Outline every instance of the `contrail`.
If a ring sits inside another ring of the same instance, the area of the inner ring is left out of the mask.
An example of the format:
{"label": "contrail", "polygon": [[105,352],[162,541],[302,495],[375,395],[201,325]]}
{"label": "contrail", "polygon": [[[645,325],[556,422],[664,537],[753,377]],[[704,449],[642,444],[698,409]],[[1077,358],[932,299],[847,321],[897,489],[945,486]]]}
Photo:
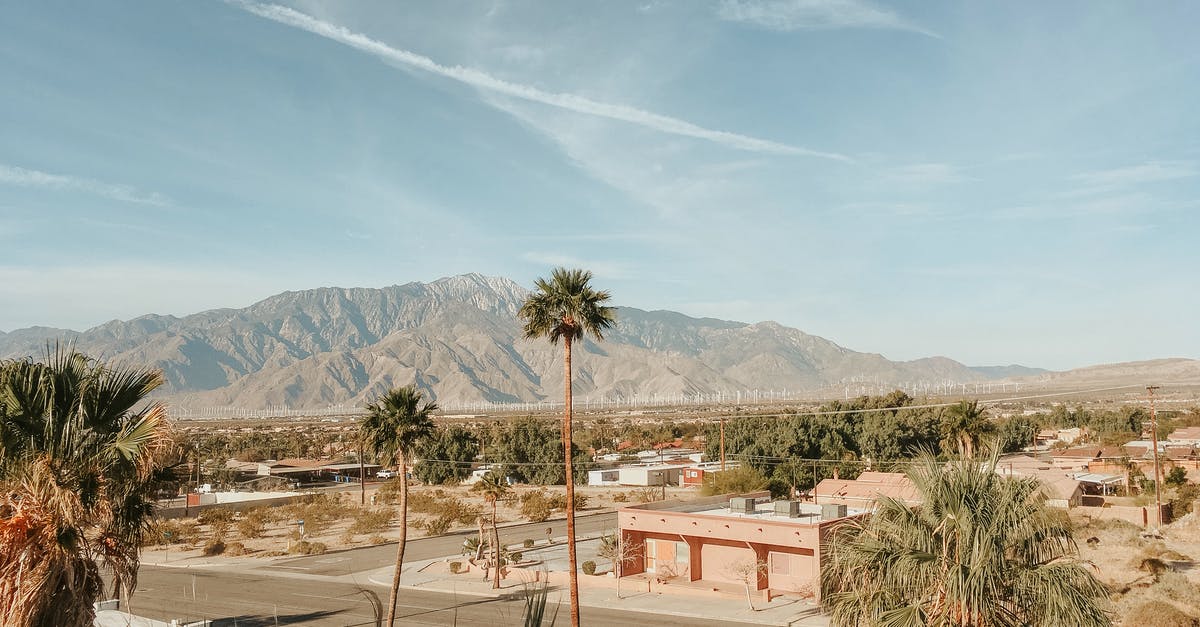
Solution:
{"label": "contrail", "polygon": [[851,158],[837,153],[823,152],[729,132],[705,128],[683,120],[624,105],[600,102],[572,94],[548,92],[534,87],[502,80],[477,69],[460,66],[445,66],[423,55],[393,47],[364,35],[286,7],[233,0],[232,4],[258,16],[321,36],[376,56],[394,65],[417,69],[484,90],[580,113],[622,121],[671,134],[697,138],[752,152],[806,156],[849,162]]}
{"label": "contrail", "polygon": [[0,163],[0,184],[4,184],[28,187],[38,187],[65,190],[76,190],[93,194],[119,201],[165,207],[173,205],[171,199],[157,192],[145,192],[129,185],[109,183],[86,178],[50,173]]}

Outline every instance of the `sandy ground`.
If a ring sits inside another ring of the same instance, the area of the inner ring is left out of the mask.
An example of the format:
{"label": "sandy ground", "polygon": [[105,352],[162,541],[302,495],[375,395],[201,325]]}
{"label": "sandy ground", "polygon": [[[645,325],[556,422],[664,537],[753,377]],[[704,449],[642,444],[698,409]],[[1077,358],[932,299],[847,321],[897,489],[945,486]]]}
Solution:
{"label": "sandy ground", "polygon": [[[390,508],[395,513],[387,529],[377,534],[349,534],[348,529],[353,523],[355,513],[364,508],[359,504],[360,494],[358,486],[351,486],[341,493],[340,519],[314,534],[311,525],[307,525],[305,540],[324,544],[328,550],[353,547],[394,540],[398,537],[399,509],[394,505],[372,506],[372,498],[380,488],[377,484],[366,486],[366,509]],[[267,524],[261,537],[247,538],[242,536],[234,524],[222,535],[225,543],[241,542],[250,557],[273,557],[285,554],[296,544],[297,523],[290,518]],[[576,513],[590,513],[613,509],[649,496],[645,488],[629,488],[576,486],[576,493],[588,496],[587,506]],[[520,514],[520,495],[541,490],[549,494],[565,495],[565,487],[514,486],[509,496],[497,504],[498,523],[530,521]],[[453,497],[490,515],[491,507],[478,492],[471,492],[468,486],[412,486],[412,495],[441,491],[445,498]],[[209,525],[200,525],[200,541],[190,545],[176,543],[169,546],[147,546],[148,551],[168,549],[172,560],[200,556],[204,545],[215,535]],[[408,534],[409,539],[427,536],[422,523],[437,517],[433,514],[410,512]],[[667,488],[668,496],[692,496],[699,493],[692,488]],[[473,530],[478,527],[473,523],[469,525],[455,524],[447,531]],[[559,520],[565,517],[564,511],[556,511],[546,520]],[[656,487],[653,491],[656,501],[662,493]],[[254,508],[249,502],[242,511]],[[184,521],[197,521],[192,517]]]}
{"label": "sandy ground", "polygon": [[1195,562],[1200,556],[1200,517],[1191,514],[1163,527],[1158,537],[1132,524],[1121,521],[1095,520],[1076,510],[1072,515],[1081,557],[1095,564],[1097,577],[1113,590],[1113,607],[1117,624],[1135,624],[1125,619],[1139,606],[1148,602],[1173,606],[1192,617],[1200,617],[1200,570]]}

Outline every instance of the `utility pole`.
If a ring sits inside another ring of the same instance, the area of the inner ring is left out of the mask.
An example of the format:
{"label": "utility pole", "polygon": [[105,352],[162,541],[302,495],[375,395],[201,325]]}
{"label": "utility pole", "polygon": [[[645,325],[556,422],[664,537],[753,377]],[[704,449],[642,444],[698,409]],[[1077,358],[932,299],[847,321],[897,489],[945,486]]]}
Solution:
{"label": "utility pole", "polygon": [[1154,393],[1160,386],[1152,385],[1147,387],[1150,402],[1151,428],[1154,468],[1154,475],[1156,512],[1155,516],[1156,524],[1156,532],[1162,527],[1161,492],[1161,476],[1158,449],[1157,426],[1154,398]]}
{"label": "utility pole", "polygon": [[725,418],[720,418],[720,449],[721,471],[725,471],[726,467],[725,442]]}

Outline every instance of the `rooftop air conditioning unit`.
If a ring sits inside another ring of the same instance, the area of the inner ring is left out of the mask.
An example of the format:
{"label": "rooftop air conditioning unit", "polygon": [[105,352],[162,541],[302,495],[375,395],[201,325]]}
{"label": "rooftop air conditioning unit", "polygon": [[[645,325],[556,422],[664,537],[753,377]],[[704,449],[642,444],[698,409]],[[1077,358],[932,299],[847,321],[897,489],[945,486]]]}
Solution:
{"label": "rooftop air conditioning unit", "polygon": [[735,513],[750,514],[754,514],[756,510],[755,498],[740,497],[730,498],[730,510]]}
{"label": "rooftop air conditioning unit", "polygon": [[834,520],[839,518],[843,518],[847,516],[847,506],[844,504],[833,504],[827,503],[821,505],[821,516],[822,520]]}
{"label": "rooftop air conditioning unit", "polygon": [[774,511],[777,516],[792,518],[796,518],[801,516],[801,502],[792,500],[788,501],[780,501],[774,502]]}

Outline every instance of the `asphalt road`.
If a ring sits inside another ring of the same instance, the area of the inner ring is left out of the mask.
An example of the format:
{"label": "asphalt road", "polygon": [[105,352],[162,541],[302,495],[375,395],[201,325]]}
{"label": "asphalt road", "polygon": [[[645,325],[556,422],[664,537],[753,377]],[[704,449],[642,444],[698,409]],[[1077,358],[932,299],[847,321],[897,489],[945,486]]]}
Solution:
{"label": "asphalt road", "polygon": [[[389,543],[377,546],[360,548],[322,555],[307,556],[275,561],[262,569],[294,572],[312,575],[334,576],[373,570],[395,564],[396,543]],[[406,543],[405,562],[410,562],[459,554],[465,538],[476,536],[476,531],[464,531],[438,536],[411,540]],[[566,532],[564,519],[503,527],[499,529],[502,544],[514,544],[529,538],[544,544],[546,537],[545,529],[552,528],[552,537],[564,537]],[[616,526],[616,513],[610,513],[576,516],[576,534],[580,536],[612,531]]]}
{"label": "asphalt road", "polygon": [[[237,572],[201,569],[142,567],[139,573],[139,585],[130,607],[131,613],[164,621],[180,618],[181,622],[210,619],[212,627],[272,627],[278,625],[306,625],[318,627],[376,626],[376,610],[386,619],[388,588],[364,582],[360,585],[318,578],[303,578],[265,571]],[[397,609],[397,624],[405,625],[522,625],[523,602],[519,593],[498,599],[401,588]],[[604,627],[626,627],[652,622],[659,627],[679,627],[695,625],[710,627],[744,627],[745,624],[587,607],[581,609],[583,625]],[[560,605],[558,624],[567,622],[569,607]]]}

